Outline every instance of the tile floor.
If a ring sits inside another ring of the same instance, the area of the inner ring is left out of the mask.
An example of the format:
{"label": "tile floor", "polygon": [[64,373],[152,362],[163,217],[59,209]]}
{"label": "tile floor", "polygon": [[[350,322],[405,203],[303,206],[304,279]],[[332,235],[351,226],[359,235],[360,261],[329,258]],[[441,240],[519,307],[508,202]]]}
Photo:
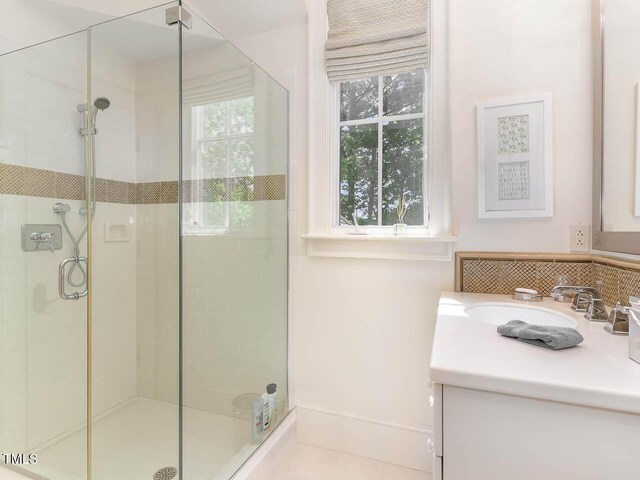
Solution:
{"label": "tile floor", "polygon": [[269,476],[267,480],[431,480],[431,475],[427,473],[344,453],[297,443],[276,470]]}

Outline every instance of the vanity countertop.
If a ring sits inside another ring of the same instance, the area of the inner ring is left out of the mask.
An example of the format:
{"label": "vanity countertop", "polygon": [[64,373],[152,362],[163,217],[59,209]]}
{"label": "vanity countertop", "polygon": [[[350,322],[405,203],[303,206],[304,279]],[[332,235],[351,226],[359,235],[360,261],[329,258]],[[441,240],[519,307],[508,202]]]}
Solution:
{"label": "vanity countertop", "polygon": [[[516,301],[507,295],[443,292],[440,299],[431,360],[430,377],[432,382],[461,387],[640,414],[640,364],[628,359],[628,336],[610,335],[603,330],[604,323],[585,320],[582,313],[572,312],[569,304],[556,302],[546,297],[543,302],[529,303]],[[482,302],[504,302],[553,310],[572,316],[578,322],[575,328],[584,336],[584,342],[573,348],[555,351],[527,344],[498,334],[494,325],[469,318],[465,312],[467,306]]]}

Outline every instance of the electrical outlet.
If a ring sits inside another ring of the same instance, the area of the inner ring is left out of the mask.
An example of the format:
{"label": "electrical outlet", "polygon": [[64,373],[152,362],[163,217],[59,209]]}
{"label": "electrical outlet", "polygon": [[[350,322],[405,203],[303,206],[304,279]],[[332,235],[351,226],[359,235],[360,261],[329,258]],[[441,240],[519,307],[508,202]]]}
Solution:
{"label": "electrical outlet", "polygon": [[569,250],[573,252],[584,252],[589,251],[590,231],[590,227],[586,225],[574,225],[570,227],[570,239]]}

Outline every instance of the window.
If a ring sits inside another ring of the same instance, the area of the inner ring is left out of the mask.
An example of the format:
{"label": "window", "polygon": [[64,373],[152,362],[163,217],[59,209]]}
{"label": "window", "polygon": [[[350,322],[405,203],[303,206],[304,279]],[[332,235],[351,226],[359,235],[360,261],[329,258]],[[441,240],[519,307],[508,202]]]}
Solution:
{"label": "window", "polygon": [[335,115],[335,169],[335,213],[334,226],[339,228],[363,226],[370,230],[384,229],[398,223],[404,223],[412,227],[419,227],[424,230],[428,220],[428,203],[425,191],[426,131],[426,115],[425,72],[423,68],[412,72],[345,81],[334,84],[336,104]]}
{"label": "window", "polygon": [[[309,61],[308,172],[307,230],[301,236],[305,242],[307,255],[317,257],[423,260],[451,260],[455,240],[451,210],[448,30],[449,26],[449,0],[427,0],[428,14],[415,14],[426,22],[420,25],[415,16],[407,15],[391,22],[400,34],[395,37],[405,44],[406,30],[402,21],[419,29],[412,41],[422,46],[415,58],[401,45],[389,52],[387,38],[380,44],[379,28],[372,24],[385,17],[369,15],[364,1],[357,0],[342,8],[344,2],[309,2],[308,34],[309,44]],[[343,41],[344,26],[352,22],[357,10],[362,25],[348,44]],[[398,206],[407,206],[403,217],[408,229],[392,227],[398,220]],[[412,69],[397,75],[392,74],[397,67]],[[380,6],[395,8],[392,0],[385,0]],[[413,60],[405,63],[398,51],[402,51]],[[351,76],[358,71],[367,72],[355,77]],[[360,31],[365,38],[354,38]],[[356,228],[354,218],[361,224]],[[410,174],[399,174],[400,169]]]}
{"label": "window", "polygon": [[192,206],[189,210],[191,214],[190,224],[193,233],[209,233],[237,226],[247,226],[250,222],[252,211],[251,203],[246,201],[246,192],[241,195],[242,177],[253,177],[254,139],[254,96],[227,100],[192,107],[192,140],[193,150],[192,178],[201,180],[200,187],[192,191]]}

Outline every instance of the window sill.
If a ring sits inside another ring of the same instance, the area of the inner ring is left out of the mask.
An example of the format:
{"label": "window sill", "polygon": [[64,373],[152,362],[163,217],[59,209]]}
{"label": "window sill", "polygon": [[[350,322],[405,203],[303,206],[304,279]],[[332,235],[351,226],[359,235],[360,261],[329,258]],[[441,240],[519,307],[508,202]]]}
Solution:
{"label": "window sill", "polygon": [[361,258],[407,260],[444,261],[451,261],[453,257],[453,251],[452,244],[458,240],[456,236],[441,236],[407,235],[403,236],[383,235],[335,235],[307,234],[302,236],[307,245],[307,255],[318,257]]}

